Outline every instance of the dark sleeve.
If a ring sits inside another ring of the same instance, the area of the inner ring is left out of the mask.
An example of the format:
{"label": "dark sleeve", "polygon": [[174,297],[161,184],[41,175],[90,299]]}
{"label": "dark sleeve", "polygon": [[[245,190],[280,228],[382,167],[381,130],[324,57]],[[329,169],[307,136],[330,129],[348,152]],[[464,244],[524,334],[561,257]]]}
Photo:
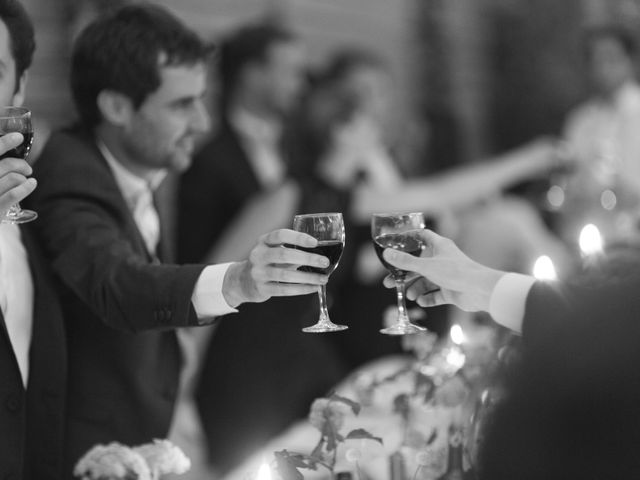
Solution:
{"label": "dark sleeve", "polygon": [[135,243],[130,218],[108,169],[87,144],[69,136],[58,134],[49,141],[34,169],[34,175],[40,180],[30,204],[40,214],[34,228],[54,271],[65,285],[104,322],[112,328],[130,331],[197,325],[198,321],[191,303],[191,295],[204,265],[177,266],[153,264]]}

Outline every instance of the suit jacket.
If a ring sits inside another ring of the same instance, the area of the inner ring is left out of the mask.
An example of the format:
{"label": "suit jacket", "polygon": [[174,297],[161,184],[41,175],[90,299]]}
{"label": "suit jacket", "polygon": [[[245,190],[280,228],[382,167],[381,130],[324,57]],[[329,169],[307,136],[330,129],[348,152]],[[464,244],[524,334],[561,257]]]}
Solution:
{"label": "suit jacket", "polygon": [[91,133],[76,128],[54,134],[47,143],[34,169],[40,184],[30,203],[40,216],[35,226],[39,239],[60,283],[67,327],[69,363],[68,411],[66,450],[67,474],[83,453],[95,444],[116,441],[131,445],[165,437],[169,429],[178,387],[181,358],[174,327],[199,325],[190,300],[194,286],[204,265],[177,266],[159,264],[151,257],[107,163],[98,150]]}
{"label": "suit jacket", "polygon": [[[233,319],[221,321],[210,341],[202,369],[200,386],[197,393],[200,412],[207,435],[210,458],[219,471],[228,470],[285,428],[295,419],[305,416],[313,399],[326,393],[345,373],[332,348],[323,336],[303,334],[300,329],[315,322],[318,314],[316,295],[296,297],[273,298],[264,303],[243,305]],[[224,122],[214,138],[195,157],[192,167],[181,177],[179,190],[178,245],[179,261],[200,261],[251,196],[262,190],[236,133],[228,122]]]}
{"label": "suit jacket", "polygon": [[32,333],[29,355],[29,370],[28,389],[24,389],[17,361],[12,348],[2,313],[0,315],[0,396],[2,402],[0,410],[0,474],[1,478],[48,479],[59,479],[62,475],[62,444],[63,440],[66,360],[64,329],[60,307],[53,287],[53,283],[42,257],[31,239],[27,228],[22,228],[22,238],[28,255],[34,286],[34,303]]}
{"label": "suit jacket", "polygon": [[636,454],[640,441],[640,320],[640,278],[638,269],[635,274],[597,284],[589,283],[535,284],[528,295],[523,330],[524,349],[521,362],[506,382],[508,395],[493,415],[480,460],[481,470],[479,478],[497,480],[517,478],[525,480],[542,478],[569,480],[589,478],[636,478],[640,473],[640,457]]}

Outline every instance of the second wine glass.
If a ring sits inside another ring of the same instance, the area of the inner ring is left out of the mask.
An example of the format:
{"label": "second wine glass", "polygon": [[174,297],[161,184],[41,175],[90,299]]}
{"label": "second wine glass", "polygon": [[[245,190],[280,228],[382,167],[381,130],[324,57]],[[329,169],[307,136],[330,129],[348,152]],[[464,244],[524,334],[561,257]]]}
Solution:
{"label": "second wine glass", "polygon": [[[329,275],[336,269],[344,248],[345,238],[345,232],[343,219],[341,213],[319,213],[313,214],[295,215],[293,225],[293,230],[309,234],[318,240],[318,246],[311,248],[296,247],[296,248],[328,257],[330,264],[327,268],[307,267],[298,267],[303,271],[314,272]],[[320,306],[320,313],[318,322],[312,326],[303,328],[303,332],[312,333],[329,332],[345,330],[348,326],[335,324],[330,320],[327,307],[326,294],[326,285],[321,285],[318,291]]]}
{"label": "second wine glass", "polygon": [[419,257],[424,247],[424,243],[418,231],[425,228],[425,221],[422,213],[388,213],[384,214],[373,214],[371,222],[372,237],[377,255],[383,264],[389,271],[395,281],[397,294],[398,316],[397,323],[380,331],[385,334],[394,335],[400,335],[416,333],[427,329],[411,323],[408,316],[405,300],[405,280],[407,272],[391,265],[383,258],[383,250],[390,247]]}

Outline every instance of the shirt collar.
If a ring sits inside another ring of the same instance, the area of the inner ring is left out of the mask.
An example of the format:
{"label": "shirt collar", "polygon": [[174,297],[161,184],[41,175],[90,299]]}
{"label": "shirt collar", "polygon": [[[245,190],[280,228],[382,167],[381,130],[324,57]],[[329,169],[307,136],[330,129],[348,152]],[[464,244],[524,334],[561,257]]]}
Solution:
{"label": "shirt collar", "polygon": [[165,169],[155,171],[148,180],[133,173],[124,167],[115,157],[103,142],[97,138],[97,146],[110,167],[118,185],[129,206],[134,208],[142,194],[155,191],[166,176],[167,172]]}

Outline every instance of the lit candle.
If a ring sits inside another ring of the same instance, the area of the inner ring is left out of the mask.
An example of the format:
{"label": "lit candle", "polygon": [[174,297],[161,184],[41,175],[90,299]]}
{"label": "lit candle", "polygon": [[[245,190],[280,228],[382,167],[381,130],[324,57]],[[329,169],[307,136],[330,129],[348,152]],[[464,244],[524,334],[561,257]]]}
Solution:
{"label": "lit candle", "polygon": [[587,224],[581,230],[579,238],[579,245],[581,250],[584,255],[591,255],[600,253],[603,249],[603,244],[601,235],[599,229],[593,224]]}
{"label": "lit candle", "polygon": [[552,281],[557,279],[557,274],[553,263],[550,257],[546,255],[541,255],[536,261],[533,268],[533,275],[536,279],[545,281]]}
{"label": "lit candle", "polygon": [[593,224],[587,224],[581,230],[579,238],[579,245],[583,258],[585,267],[589,267],[596,264],[603,251],[603,241],[599,229]]}
{"label": "lit candle", "polygon": [[461,326],[458,324],[453,324],[450,330],[450,338],[453,345],[448,351],[446,355],[446,361],[451,366],[454,373],[464,366],[466,358],[460,346],[467,340]]}
{"label": "lit candle", "polygon": [[256,476],[256,480],[272,480],[272,475],[271,470],[268,464],[265,460],[260,466]]}

